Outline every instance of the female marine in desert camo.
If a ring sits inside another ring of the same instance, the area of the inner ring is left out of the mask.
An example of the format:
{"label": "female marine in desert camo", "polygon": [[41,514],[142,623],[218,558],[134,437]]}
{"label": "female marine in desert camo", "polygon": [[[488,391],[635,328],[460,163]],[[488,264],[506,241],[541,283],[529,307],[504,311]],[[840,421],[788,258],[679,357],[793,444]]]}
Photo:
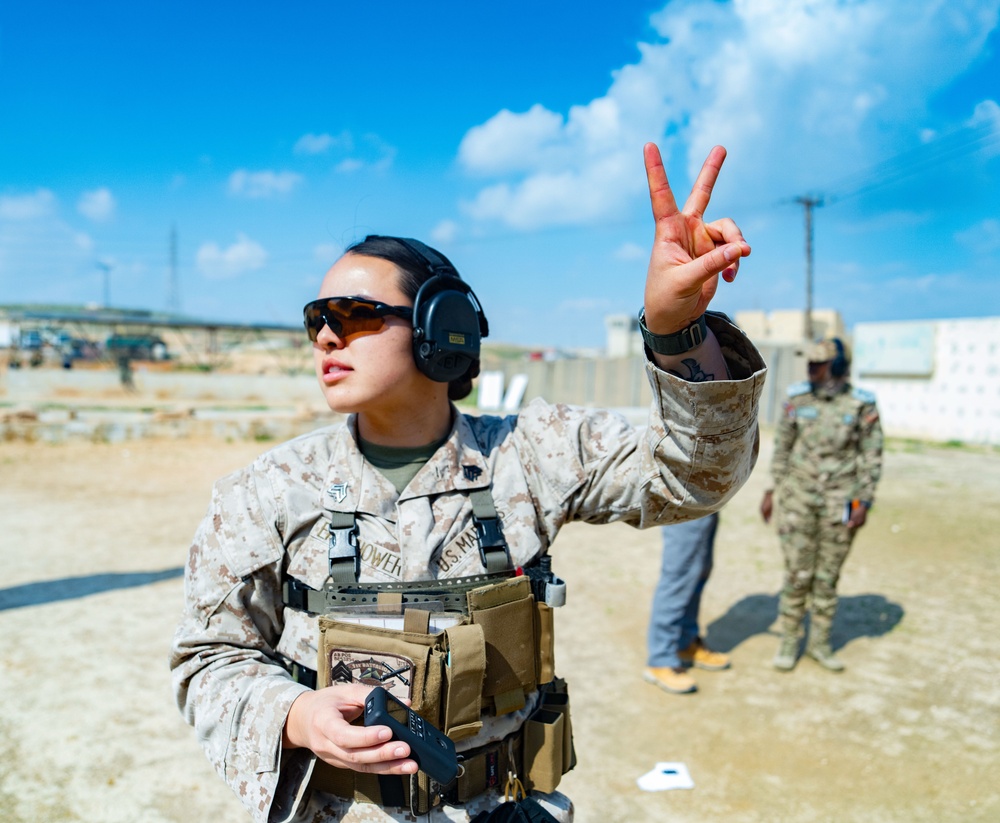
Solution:
{"label": "female marine in desert camo", "polygon": [[[442,254],[412,239],[371,236],[351,248],[330,268],[304,314],[320,386],[330,408],[347,419],[279,446],[215,485],[210,508],[192,543],[185,581],[186,610],[173,642],[172,666],[177,702],[213,764],[255,820],[347,821],[472,820],[503,803],[505,788],[524,793],[555,821],[572,820],[572,803],[555,787],[574,759],[566,684],[555,675],[551,645],[559,579],[545,573],[555,535],[567,521],[624,522],[640,529],[700,517],[720,508],[747,479],[757,454],[757,405],[766,369],[757,350],[724,315],[706,311],[721,279],[731,282],[750,248],[732,219],[703,220],[726,151],[712,149],[682,210],[677,207],[655,144],[643,150],[655,228],[640,323],[653,398],[647,427],[635,428],[613,413],[535,401],[508,417],[465,415],[456,406],[478,372],[479,340],[489,329],[476,296]],[[384,725],[360,725],[365,699],[380,684],[454,741],[461,759],[458,778],[442,785],[418,770],[413,751]],[[341,608],[357,597],[401,614],[399,625]]]}

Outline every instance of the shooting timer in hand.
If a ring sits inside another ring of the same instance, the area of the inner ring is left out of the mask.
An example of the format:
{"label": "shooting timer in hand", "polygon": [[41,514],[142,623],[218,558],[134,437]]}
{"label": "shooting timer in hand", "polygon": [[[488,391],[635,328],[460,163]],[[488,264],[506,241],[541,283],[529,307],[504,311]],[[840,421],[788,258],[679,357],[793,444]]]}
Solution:
{"label": "shooting timer in hand", "polygon": [[[416,762],[419,768],[440,784],[446,785],[452,782],[458,774],[458,761],[453,741],[381,687],[375,687],[365,701],[364,726],[384,725],[391,729],[393,738],[407,743],[410,748],[410,758]],[[390,711],[397,713],[405,713],[405,721],[398,720]]]}

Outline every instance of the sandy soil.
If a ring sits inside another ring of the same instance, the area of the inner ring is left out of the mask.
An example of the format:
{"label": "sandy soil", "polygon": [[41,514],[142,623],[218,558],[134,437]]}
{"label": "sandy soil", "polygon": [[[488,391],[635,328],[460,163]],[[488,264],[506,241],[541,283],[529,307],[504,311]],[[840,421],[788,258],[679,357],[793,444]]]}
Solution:
{"label": "sandy soil", "polygon": [[[767,435],[761,463],[751,482],[723,514],[714,573],[701,612],[710,645],[733,654],[733,670],[698,674],[700,692],[691,696],[668,696],[641,680],[650,599],[658,571],[659,535],[620,527],[570,527],[555,548],[556,571],[569,582],[569,602],[557,617],[558,669],[571,683],[579,764],[561,786],[576,800],[579,821],[935,821],[1000,820],[1000,672],[996,594],[1000,587],[1000,453],[896,443],[889,449],[880,497],[845,569],[835,642],[849,670],[834,676],[806,659],[789,675],[769,667],[777,643],[774,625],[781,564],[776,538],[756,513],[770,453]],[[265,447],[258,442],[167,440],[104,444],[0,444],[0,551],[4,570],[0,602],[0,819],[7,821],[244,821],[248,817],[211,769],[173,704],[165,661],[181,600],[180,566],[215,477],[246,463]],[[634,781],[660,761],[684,761],[696,785],[691,791],[642,793]]]}

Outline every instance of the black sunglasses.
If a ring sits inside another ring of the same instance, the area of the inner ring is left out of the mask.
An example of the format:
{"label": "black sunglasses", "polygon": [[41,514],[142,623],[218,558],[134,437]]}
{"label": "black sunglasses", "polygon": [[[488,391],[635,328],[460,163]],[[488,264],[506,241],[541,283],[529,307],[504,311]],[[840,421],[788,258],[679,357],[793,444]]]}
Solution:
{"label": "black sunglasses", "polygon": [[341,338],[348,338],[354,335],[379,332],[385,327],[385,316],[397,316],[406,320],[412,320],[413,310],[409,307],[393,306],[380,302],[357,297],[333,297],[315,300],[306,304],[303,311],[305,328],[311,341],[315,343],[324,326],[328,326],[335,335]]}

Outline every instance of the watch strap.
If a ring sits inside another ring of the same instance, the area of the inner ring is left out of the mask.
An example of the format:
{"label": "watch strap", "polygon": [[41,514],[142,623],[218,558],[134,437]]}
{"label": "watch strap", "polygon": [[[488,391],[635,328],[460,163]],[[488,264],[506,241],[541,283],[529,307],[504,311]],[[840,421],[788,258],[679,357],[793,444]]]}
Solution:
{"label": "watch strap", "polygon": [[659,335],[652,332],[645,325],[644,308],[639,314],[639,326],[645,343],[651,351],[665,355],[677,355],[685,353],[699,346],[705,339],[707,335],[707,322],[704,314],[691,324],[677,332],[665,335]]}

